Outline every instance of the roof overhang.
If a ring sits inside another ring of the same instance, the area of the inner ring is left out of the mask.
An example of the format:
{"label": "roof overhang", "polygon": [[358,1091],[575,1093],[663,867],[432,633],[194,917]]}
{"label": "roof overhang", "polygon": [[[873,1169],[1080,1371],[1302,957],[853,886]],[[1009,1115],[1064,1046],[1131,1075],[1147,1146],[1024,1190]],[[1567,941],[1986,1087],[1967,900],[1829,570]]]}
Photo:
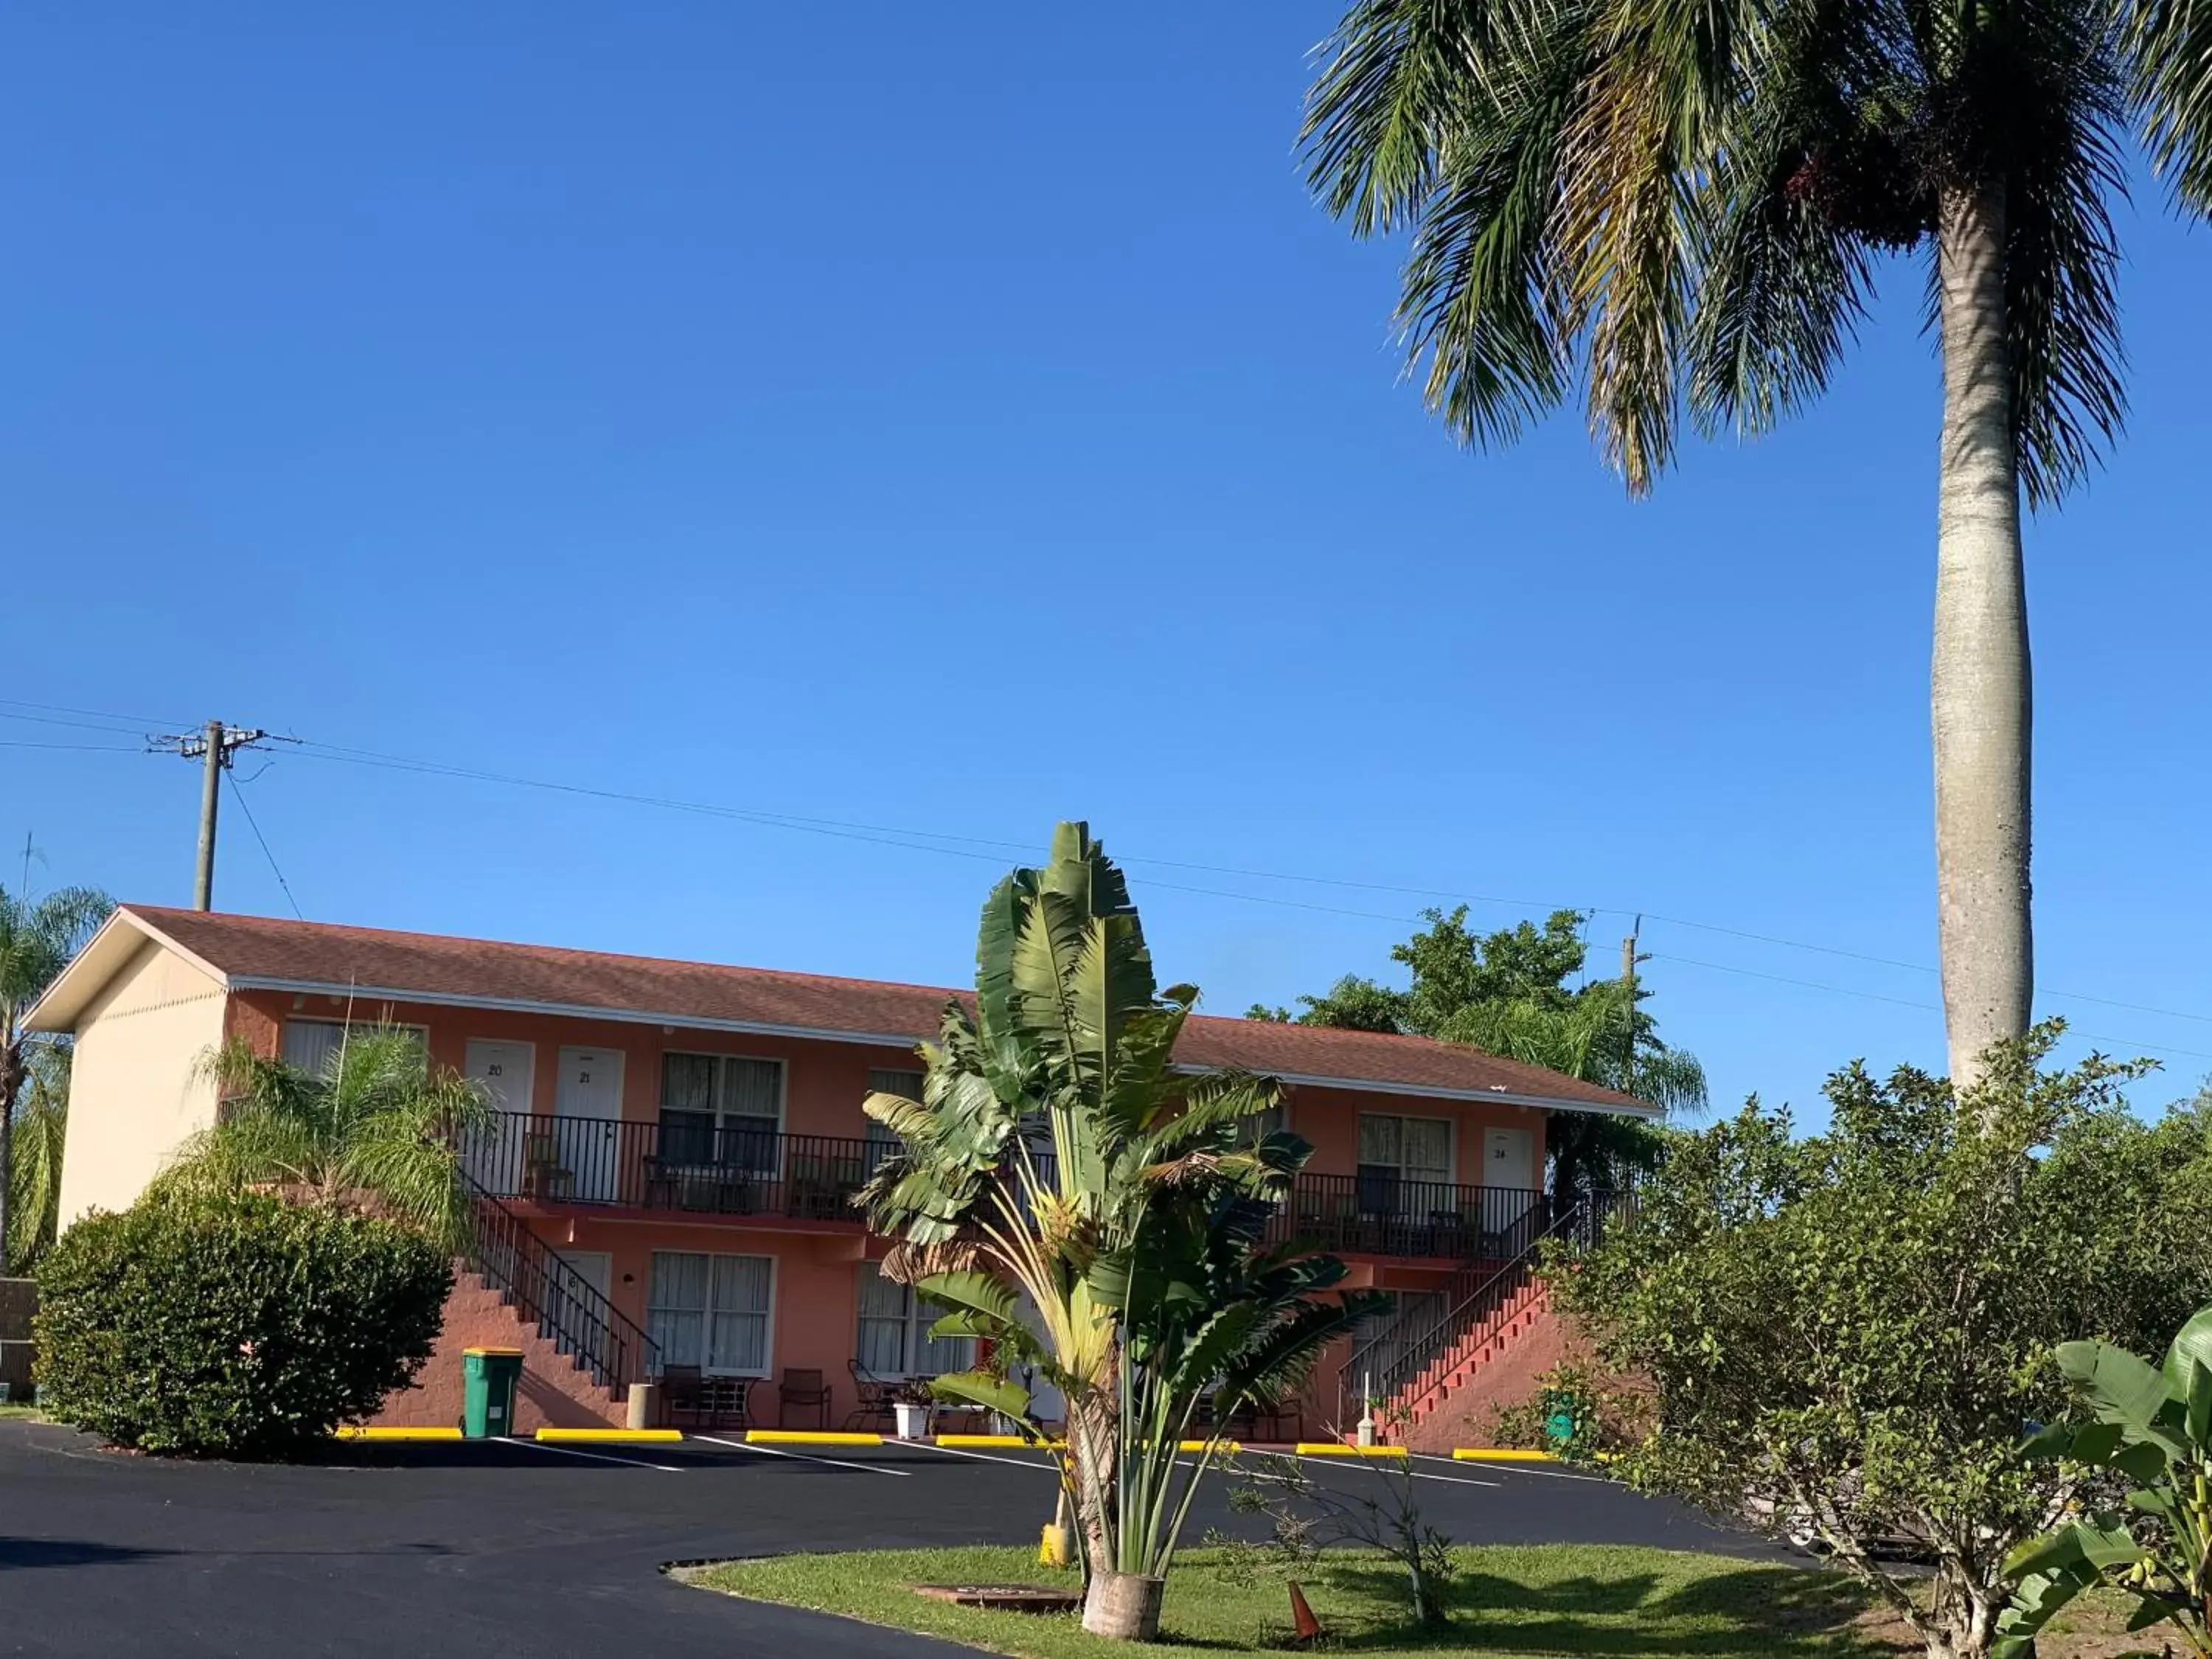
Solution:
{"label": "roof overhang", "polygon": [[[177,955],[228,992],[263,991],[372,1002],[408,1003],[717,1032],[911,1049],[923,1037],[918,1033],[793,1025],[674,1012],[496,997],[345,981],[228,975],[126,908],[118,908],[27,1013],[27,1028],[45,1032],[70,1032],[103,989],[150,942]],[[1273,1071],[1269,1074],[1285,1085],[1467,1103],[1507,1104],[1545,1110],[1641,1118],[1662,1116],[1658,1109],[1639,1103],[1616,1103],[1494,1089],[1451,1087],[1379,1079]],[[1211,1069],[1194,1064],[1176,1068],[1190,1073]]]}
{"label": "roof overhang", "polygon": [[[256,990],[374,1002],[411,1003],[793,1039],[912,1048],[923,1034],[787,1024],[670,1012],[414,990],[401,987],[265,977],[233,976],[224,981],[231,990]],[[1636,1117],[1660,1116],[1658,1109],[1486,1089],[1459,1089],[1389,1080],[1273,1071],[1269,1074],[1283,1084],[1458,1101],[1512,1104],[1544,1109]],[[1195,1074],[1212,1068],[1186,1064],[1174,1069]]]}
{"label": "roof overhang", "polygon": [[224,974],[125,907],[117,908],[25,1015],[26,1030],[54,1034],[73,1033],[86,1011],[115,978],[150,942],[172,952],[220,986],[228,984]]}

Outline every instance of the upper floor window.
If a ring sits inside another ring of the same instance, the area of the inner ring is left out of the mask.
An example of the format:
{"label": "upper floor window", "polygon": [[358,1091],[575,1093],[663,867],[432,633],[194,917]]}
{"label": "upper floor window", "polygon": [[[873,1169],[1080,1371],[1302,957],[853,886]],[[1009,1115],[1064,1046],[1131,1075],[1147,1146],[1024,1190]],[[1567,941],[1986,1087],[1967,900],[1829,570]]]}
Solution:
{"label": "upper floor window", "polygon": [[781,1061],[668,1051],[663,1054],[659,1121],[661,1158],[672,1163],[726,1164],[771,1173],[778,1167],[777,1146],[782,1121],[783,1070]]}
{"label": "upper floor window", "polygon": [[[866,1075],[868,1092],[892,1094],[918,1103],[922,1099],[925,1075],[921,1070],[871,1068]],[[898,1148],[899,1138],[885,1125],[869,1116],[865,1123],[866,1169],[871,1174],[882,1158]]]}
{"label": "upper floor window", "polygon": [[344,1042],[383,1030],[397,1030],[413,1036],[427,1053],[427,1028],[416,1025],[381,1025],[374,1022],[290,1018],[284,1023],[280,1055],[285,1063],[317,1079],[326,1077]]}
{"label": "upper floor window", "polygon": [[1360,1115],[1358,1180],[1362,1212],[1395,1215],[1416,1213],[1448,1205],[1449,1195],[1439,1190],[1451,1181],[1451,1125],[1450,1121],[1364,1113]]}

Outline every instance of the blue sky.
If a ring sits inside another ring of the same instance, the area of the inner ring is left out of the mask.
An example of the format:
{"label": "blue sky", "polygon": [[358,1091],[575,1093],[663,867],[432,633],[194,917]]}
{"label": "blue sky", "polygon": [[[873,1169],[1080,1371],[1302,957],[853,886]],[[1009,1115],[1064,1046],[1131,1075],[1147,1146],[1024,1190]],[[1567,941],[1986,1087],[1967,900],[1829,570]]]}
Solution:
{"label": "blue sky", "polygon": [[[1905,270],[1828,401],[1773,438],[1693,448],[1651,501],[1628,502],[1568,412],[1504,454],[1458,452],[1396,378],[1391,250],[1354,243],[1305,198],[1292,153],[1299,98],[1329,3],[1198,7],[569,5],[13,8],[1,23],[0,526],[9,611],[0,697],[127,715],[94,729],[0,718],[0,741],[126,746],[144,723],[225,719],[461,768],[901,832],[863,837],[289,753],[239,775],[298,903],[312,917],[930,981],[965,977],[976,906],[998,866],[1079,814],[1130,860],[1160,960],[1224,1013],[1380,969],[1425,893],[1467,895],[1486,925],[1555,904],[1589,905],[1601,965],[1640,908],[1663,1030],[1704,1056],[1723,1103],[1753,1091],[1808,1107],[1823,1073],[1848,1056],[1939,1064],[1925,710],[1937,375]],[[2155,1104],[2212,1069],[2205,848],[2207,668],[2205,234],[2179,225],[2153,188],[2123,214],[2135,416],[2124,447],[2085,494],[2032,526],[2041,1003],[2115,1048],[2164,1054]],[[188,901],[198,779],[173,758],[0,747],[0,843],[36,838],[41,883],[88,879],[132,899]],[[286,913],[270,866],[232,805],[217,891],[222,907]]]}

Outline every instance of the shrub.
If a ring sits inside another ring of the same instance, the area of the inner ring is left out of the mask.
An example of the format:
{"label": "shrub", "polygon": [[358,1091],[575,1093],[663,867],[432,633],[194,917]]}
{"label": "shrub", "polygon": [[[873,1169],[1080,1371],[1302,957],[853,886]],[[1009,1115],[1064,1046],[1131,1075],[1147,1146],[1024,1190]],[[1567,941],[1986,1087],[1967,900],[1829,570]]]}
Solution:
{"label": "shrub", "polygon": [[441,1249],[411,1230],[374,1218],[252,1194],[145,1199],[124,1213],[95,1213],[69,1229],[40,1262],[36,1336],[46,1409],[118,1443],[150,1451],[276,1456],[326,1436],[341,1423],[374,1414],[389,1391],[409,1382],[429,1355],[451,1283],[451,1263]]}

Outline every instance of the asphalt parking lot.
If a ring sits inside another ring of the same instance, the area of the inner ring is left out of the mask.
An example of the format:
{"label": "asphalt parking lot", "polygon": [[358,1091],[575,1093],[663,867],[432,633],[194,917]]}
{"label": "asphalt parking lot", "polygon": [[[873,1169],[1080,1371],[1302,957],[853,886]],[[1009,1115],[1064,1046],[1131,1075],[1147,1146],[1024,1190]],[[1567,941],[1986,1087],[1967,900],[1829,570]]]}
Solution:
{"label": "asphalt parking lot", "polygon": [[[787,1654],[801,1644],[824,1656],[969,1654],[902,1634],[707,1594],[670,1583],[659,1570],[669,1562],[805,1550],[1033,1540],[1052,1504],[1053,1475],[1042,1455],[1008,1449],[753,1446],[696,1437],[677,1445],[556,1447],[527,1442],[336,1445],[321,1462],[277,1466],[182,1462],[119,1455],[54,1425],[0,1422],[0,1653],[64,1656],[544,1656],[550,1659],[650,1650],[659,1659]],[[1689,1512],[1562,1470],[1421,1461],[1414,1465],[1428,1517],[1460,1542],[1613,1542],[1771,1555],[1759,1541],[1715,1529]],[[1216,1479],[1194,1512],[1191,1538],[1230,1517]],[[1374,1479],[1358,1468],[1314,1462],[1322,1480],[1342,1485]]]}

